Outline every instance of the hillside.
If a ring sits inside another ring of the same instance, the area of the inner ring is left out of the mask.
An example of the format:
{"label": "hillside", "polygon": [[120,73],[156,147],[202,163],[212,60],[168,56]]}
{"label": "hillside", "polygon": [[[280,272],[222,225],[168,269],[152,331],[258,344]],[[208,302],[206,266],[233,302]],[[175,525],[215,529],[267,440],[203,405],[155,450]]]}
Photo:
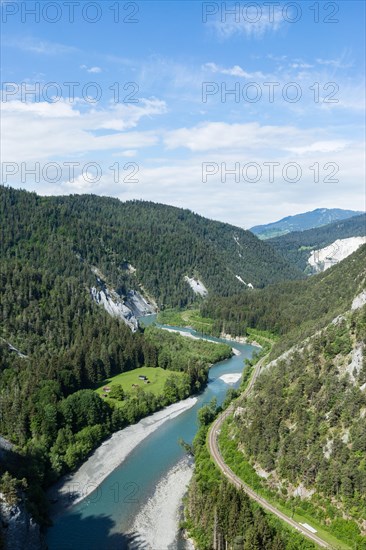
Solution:
{"label": "hillside", "polygon": [[360,292],[365,285],[366,271],[366,244],[346,259],[323,273],[318,274],[303,281],[290,281],[273,285],[263,289],[250,292],[244,292],[239,295],[226,298],[212,297],[201,305],[201,314],[205,317],[214,319],[214,326],[218,332],[223,331],[236,336],[245,334],[248,327],[269,331],[282,336],[281,340],[273,347],[272,354],[279,353],[290,343],[295,343],[316,330],[323,327],[335,317],[350,308],[354,297]]}
{"label": "hillside", "polygon": [[293,530],[289,529],[274,517],[266,513],[242,491],[233,486],[215,466],[209,454],[206,444],[208,425],[213,419],[215,415],[214,407],[210,404],[202,408],[199,415],[200,427],[193,444],[193,450],[195,458],[195,465],[194,474],[185,501],[185,520],[184,525],[198,550],[206,550],[230,548],[234,550],[313,550],[315,546]]}
{"label": "hillside", "polygon": [[151,203],[135,201],[123,203],[116,199],[88,195],[60,197],[40,197],[33,193],[0,187],[1,236],[2,240],[1,259],[31,262],[33,268],[45,268],[55,276],[76,276],[91,288],[96,285],[96,275],[103,274],[108,285],[119,294],[125,296],[129,290],[138,290],[155,299],[159,306],[184,306],[194,301],[199,294],[194,293],[195,283],[184,278],[199,279],[208,291],[223,295],[229,295],[242,290],[249,283],[255,287],[261,287],[280,280],[302,277],[301,273],[271,247],[261,242],[249,232],[226,224],[206,219],[187,210]]}
{"label": "hillside", "polygon": [[[334,222],[315,229],[311,229],[302,231],[295,231],[282,236],[268,239],[267,243],[273,246],[276,250],[280,252],[290,261],[303,271],[311,274],[312,270],[309,261],[312,251],[319,250],[331,245],[336,241],[346,239],[352,237],[361,237],[366,235],[366,214],[358,215],[344,220]],[[337,244],[332,251],[336,256],[337,250]]]}
{"label": "hillside", "polygon": [[[201,306],[201,313],[210,316],[216,329],[243,335],[248,326],[276,333],[280,338],[274,345],[262,371],[249,394],[236,400],[234,414],[229,416],[217,432],[221,454],[227,466],[259,495],[295,521],[313,529],[334,548],[366,549],[366,462],[366,366],[365,355],[366,337],[366,249],[366,244],[352,255],[327,271],[306,280],[277,284],[264,289],[227,298],[211,298]],[[225,500],[225,517],[234,518],[241,510],[241,497],[232,486],[232,496],[227,500],[222,496],[223,478],[207,458],[206,437],[201,437],[203,448],[198,457],[186,507],[189,530],[201,548],[210,548],[210,541],[218,535],[230,545],[236,536],[255,538],[245,548],[313,548],[312,544],[303,540],[293,541],[279,540],[271,541],[269,532],[265,543],[262,539],[263,525],[254,534],[251,527],[242,534],[239,524],[221,519],[220,504]],[[248,363],[243,389],[250,375],[253,360]],[[276,521],[269,514],[266,521]]]}
{"label": "hillside", "polygon": [[361,211],[355,211],[351,210],[319,208],[313,211],[286,217],[278,221],[269,224],[254,226],[249,230],[261,239],[267,239],[281,236],[294,231],[303,231],[309,229],[316,228],[361,214]]}
{"label": "hillside", "polygon": [[366,549],[366,470],[365,466],[366,440],[366,368],[365,355],[366,305],[358,309],[352,309],[337,318],[324,328],[266,367],[257,381],[250,396],[241,401],[228,428],[226,436],[240,451],[241,461],[248,464],[247,471],[258,490],[307,518],[310,524],[323,525],[334,535],[353,548]]}

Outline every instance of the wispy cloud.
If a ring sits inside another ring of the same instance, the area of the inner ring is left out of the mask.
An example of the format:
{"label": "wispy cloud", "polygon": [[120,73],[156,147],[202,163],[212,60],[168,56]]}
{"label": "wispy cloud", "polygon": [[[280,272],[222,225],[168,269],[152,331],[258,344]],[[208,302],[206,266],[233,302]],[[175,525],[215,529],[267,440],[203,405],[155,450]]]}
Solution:
{"label": "wispy cloud", "polygon": [[217,73],[226,75],[248,79],[258,78],[261,79],[267,77],[260,71],[248,72],[243,69],[239,65],[235,65],[230,68],[224,68],[212,62],[210,62],[203,65],[203,70],[208,70],[213,73]]}
{"label": "wispy cloud", "polygon": [[186,148],[193,152],[222,150],[234,152],[246,150],[260,150],[267,149],[285,150],[295,142],[299,143],[303,143],[309,131],[298,129],[292,126],[261,125],[257,122],[240,124],[238,123],[231,124],[223,122],[208,122],[192,127],[179,129],[166,133],[164,139],[167,149]]}
{"label": "wispy cloud", "polygon": [[272,10],[266,14],[258,14],[258,5],[255,3],[249,4],[245,9],[238,3],[222,3],[220,13],[211,21],[209,21],[209,26],[213,28],[220,39],[227,39],[235,35],[243,35],[249,38],[259,39],[263,38],[265,34],[278,31],[282,26],[284,22],[283,14],[280,6],[274,5]]}
{"label": "wispy cloud", "polygon": [[309,69],[314,67],[314,65],[308,63],[302,62],[294,62],[296,63],[291,63],[290,67],[296,69]]}
{"label": "wispy cloud", "polygon": [[52,55],[71,54],[80,51],[76,47],[54,42],[47,41],[38,39],[31,37],[3,37],[3,45],[16,48],[25,51],[37,54],[48,55]]}
{"label": "wispy cloud", "polygon": [[352,67],[353,63],[349,62],[348,63],[343,61],[343,58],[335,59],[326,59],[318,58],[317,57],[316,62],[321,65],[330,66],[330,67],[344,69]]}
{"label": "wispy cloud", "polygon": [[302,146],[298,147],[286,147],[287,150],[296,154],[301,155],[308,153],[329,153],[338,152],[345,149],[348,146],[349,142],[342,140],[329,140],[327,141],[319,141]]}

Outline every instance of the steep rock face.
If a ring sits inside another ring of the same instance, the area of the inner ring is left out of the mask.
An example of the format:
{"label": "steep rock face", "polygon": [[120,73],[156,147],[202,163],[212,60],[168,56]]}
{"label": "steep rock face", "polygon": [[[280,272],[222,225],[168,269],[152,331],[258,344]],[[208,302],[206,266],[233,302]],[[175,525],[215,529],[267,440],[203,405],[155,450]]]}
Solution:
{"label": "steep rock face", "polygon": [[112,289],[105,288],[99,291],[96,287],[91,287],[91,293],[92,299],[98,304],[102,305],[104,308],[111,316],[120,318],[128,325],[133,332],[137,332],[138,324],[137,320],[132,312],[124,303],[117,293]]}
{"label": "steep rock face", "polygon": [[194,293],[199,295],[203,297],[207,295],[208,291],[203,282],[198,279],[185,276],[184,278],[185,280],[189,285],[192,289]]}
{"label": "steep rock face", "polygon": [[96,276],[98,287],[92,287],[90,290],[92,299],[98,304],[102,305],[111,316],[121,318],[134,333],[138,328],[138,318],[145,315],[151,314],[156,312],[156,305],[151,303],[136,290],[129,290],[125,296],[122,296],[112,288],[108,286],[104,279],[101,278],[101,273],[94,268],[94,272]]}
{"label": "steep rock face", "polygon": [[352,303],[351,309],[354,310],[361,308],[362,306],[366,304],[366,290],[363,290],[362,292],[355,297]]}
{"label": "steep rock face", "polygon": [[46,547],[38,524],[34,520],[26,509],[23,499],[17,505],[8,505],[5,501],[1,492],[0,494],[0,541],[2,542],[4,550],[44,550]]}
{"label": "steep rock face", "polygon": [[361,246],[366,243],[366,237],[360,237],[352,237],[344,239],[338,239],[329,245],[321,249],[312,251],[308,261],[309,265],[317,272],[324,271],[346,258]]}
{"label": "steep rock face", "polygon": [[130,290],[127,294],[125,301],[125,305],[129,308],[135,317],[138,318],[142,316],[151,314],[156,313],[157,310],[156,305],[149,302],[138,292],[134,290]]}

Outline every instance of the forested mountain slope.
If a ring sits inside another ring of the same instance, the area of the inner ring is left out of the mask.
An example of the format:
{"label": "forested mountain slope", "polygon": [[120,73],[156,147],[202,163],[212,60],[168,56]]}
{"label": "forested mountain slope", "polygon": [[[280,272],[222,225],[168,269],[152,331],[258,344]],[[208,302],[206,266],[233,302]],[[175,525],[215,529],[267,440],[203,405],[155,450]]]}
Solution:
{"label": "forested mountain slope", "polygon": [[354,548],[366,549],[366,380],[366,305],[341,315],[324,328],[266,367],[258,379],[251,394],[240,403],[240,408],[236,410],[227,435],[234,439],[244,461],[248,462],[257,473],[257,483],[286,503],[289,508],[308,514],[319,522],[329,526],[332,533]]}
{"label": "forested mountain slope", "polygon": [[333,243],[337,240],[366,235],[366,214],[355,216],[348,219],[334,222],[319,228],[302,231],[295,231],[279,237],[268,239],[267,243],[271,245],[300,269],[308,273],[312,271],[308,261],[311,251],[323,248]]}
{"label": "forested mountain slope", "polygon": [[[209,365],[231,353],[229,346],[221,353],[217,345],[201,342],[191,342],[176,335],[162,335],[149,329],[132,332],[122,321],[112,317],[92,300],[91,289],[96,283],[96,273],[105,273],[116,290],[122,295],[143,282],[151,292],[161,283],[160,299],[179,301],[181,289],[183,304],[195,298],[184,278],[190,266],[199,265],[216,271],[211,281],[231,293],[222,274],[230,257],[222,246],[226,238],[233,242],[233,248],[238,246],[232,235],[235,229],[217,224],[209,222],[188,212],[144,203],[127,203],[94,197],[41,198],[34,194],[2,188],[0,192],[1,241],[0,256],[0,433],[18,446],[17,450],[25,459],[20,468],[11,469],[12,476],[28,480],[27,496],[33,516],[43,522],[46,518],[45,500],[41,489],[78,463],[111,432],[134,422],[152,412],[199,389],[206,382]],[[114,407],[92,391],[107,378],[142,366],[163,368],[172,372],[166,388],[157,396],[142,390],[125,398],[121,407]],[[2,475],[8,464],[0,463],[0,491],[16,497],[18,482]],[[252,244],[267,254],[259,241],[248,233],[239,231],[238,239]],[[280,259],[273,264],[278,277],[286,262]],[[180,371],[180,384],[173,371]],[[235,261],[245,264],[238,254]],[[241,284],[233,276],[234,286]],[[176,229],[180,222],[183,230]]]}
{"label": "forested mountain slope", "polygon": [[273,285],[263,289],[243,292],[239,295],[226,298],[218,297],[211,297],[201,305],[202,316],[214,318],[217,332],[223,331],[235,335],[245,335],[247,327],[270,331],[282,336],[279,342],[274,347],[271,353],[280,353],[288,345],[295,343],[323,327],[335,317],[350,308],[354,297],[365,287],[366,271],[366,244],[346,259],[323,273],[316,275],[303,281],[290,281]]}
{"label": "forested mountain slope", "polygon": [[196,298],[184,276],[195,277],[201,280],[209,291],[222,295],[230,295],[246,287],[237,277],[257,288],[278,281],[302,276],[300,272],[271,247],[261,242],[249,232],[226,224],[206,219],[187,210],[151,203],[135,201],[123,203],[116,199],[88,195],[60,197],[40,197],[33,193],[0,187],[1,249],[1,260],[31,262],[33,268],[45,268],[55,276],[76,276],[91,286],[96,278],[90,271],[90,266],[95,266],[103,272],[112,286],[123,293],[129,288],[139,288],[140,284],[161,305],[185,306]]}
{"label": "forested mountain slope", "polygon": [[264,225],[253,226],[250,230],[251,231],[262,239],[266,239],[286,234],[290,232],[301,231],[313,228],[317,228],[331,223],[335,221],[346,219],[363,213],[360,211],[338,209],[318,208],[313,211],[286,217],[278,221]]}
{"label": "forested mountain slope", "polygon": [[[321,537],[332,544],[341,541],[345,548],[366,549],[366,354],[366,245],[327,272],[303,281],[281,284],[235,297],[210,299],[201,306],[204,313],[214,318],[218,329],[243,334],[246,326],[271,330],[281,337],[272,350],[272,360],[263,369],[247,398],[239,397],[234,412],[220,430],[219,441],[221,453],[226,463],[239,477],[259,494],[297,521],[322,531]],[[243,536],[242,543],[253,534],[254,538],[246,548],[284,547],[284,540],[260,541],[264,526],[254,535],[249,525],[242,534],[239,522],[230,529],[218,510],[222,500],[222,482],[217,472],[215,480],[206,463],[203,471],[200,456],[189,494],[188,511],[193,535],[203,549],[220,532],[230,545],[234,533]],[[226,517],[232,518],[240,509],[240,496],[232,489],[233,494],[225,503]],[[289,548],[301,548],[301,541],[289,541]],[[207,511],[203,516],[196,505]],[[209,498],[204,500],[205,490]]]}
{"label": "forested mountain slope", "polygon": [[[313,550],[315,546],[296,532],[289,529],[273,516],[266,513],[242,491],[233,486],[215,466],[206,447],[207,425],[202,424],[194,441],[193,447],[195,459],[195,470],[185,501],[185,527],[194,539],[196,549],[201,550],[221,549],[228,548],[235,550]],[[210,422],[210,405],[201,409],[200,418]]]}

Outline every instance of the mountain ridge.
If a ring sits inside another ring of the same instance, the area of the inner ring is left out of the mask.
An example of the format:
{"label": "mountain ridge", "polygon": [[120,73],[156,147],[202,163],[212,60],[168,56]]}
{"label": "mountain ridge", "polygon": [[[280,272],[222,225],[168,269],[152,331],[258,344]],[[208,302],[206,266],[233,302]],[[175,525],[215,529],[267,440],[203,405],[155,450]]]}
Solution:
{"label": "mountain ridge", "polygon": [[[112,287],[124,294],[129,290],[138,290],[143,286],[148,294],[157,301],[159,306],[172,305],[181,307],[193,302],[197,298],[184,276],[200,279],[209,291],[224,295],[240,292],[245,286],[236,276],[258,288],[286,278],[302,278],[301,272],[271,247],[259,240],[250,232],[227,224],[210,220],[186,210],[144,201],[134,201],[122,202],[117,199],[92,195],[77,195],[53,197],[41,197],[33,193],[1,187],[2,243],[7,256],[31,258],[34,265],[47,265],[52,257],[57,264],[61,253],[64,259],[63,269],[77,276],[83,276],[91,288],[95,278],[85,274],[86,266],[94,266],[104,273]],[[132,265],[134,270],[126,269],[126,265]],[[16,230],[11,230],[11,224],[16,225]]]}
{"label": "mountain ridge", "polygon": [[360,211],[347,210],[336,208],[331,209],[323,208],[318,208],[314,210],[294,215],[287,216],[277,221],[266,224],[253,226],[249,230],[263,240],[280,236],[295,231],[302,231],[319,227],[330,223],[362,214],[364,212]]}

